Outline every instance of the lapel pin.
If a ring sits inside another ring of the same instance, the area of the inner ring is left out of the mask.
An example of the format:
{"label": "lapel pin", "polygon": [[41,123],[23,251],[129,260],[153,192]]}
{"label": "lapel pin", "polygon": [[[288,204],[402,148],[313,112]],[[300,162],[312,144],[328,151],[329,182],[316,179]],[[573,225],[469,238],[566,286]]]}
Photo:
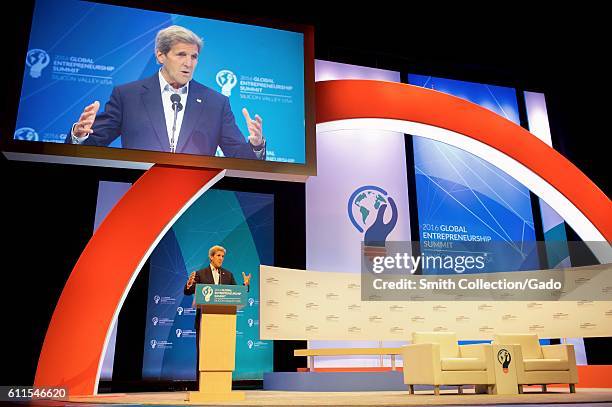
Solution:
{"label": "lapel pin", "polygon": [[202,100],[198,98],[197,100],[196,98],[197,103],[201,103],[202,101]]}

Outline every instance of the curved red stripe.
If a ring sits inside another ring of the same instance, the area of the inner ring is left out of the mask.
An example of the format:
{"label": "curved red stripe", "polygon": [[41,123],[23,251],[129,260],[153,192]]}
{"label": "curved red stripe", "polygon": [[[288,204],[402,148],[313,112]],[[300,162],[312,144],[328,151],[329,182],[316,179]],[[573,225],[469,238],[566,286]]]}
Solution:
{"label": "curved red stripe", "polygon": [[221,170],[181,168],[154,166],[140,178],[110,212],[91,239],[76,264],[64,288],[53,314],[42,349],[35,378],[35,386],[68,386],[70,395],[90,395],[94,393],[97,373],[105,338],[122,295],[147,252],[160,234],[190,199],[208,183],[220,174]]}
{"label": "curved red stripe", "polygon": [[400,83],[366,80],[336,80],[316,83],[316,104],[317,124],[337,120],[361,118],[378,118],[402,120],[421,123],[453,131],[472,138],[506,154],[534,172],[555,188],[577,207],[593,224],[608,241],[612,241],[612,202],[593,182],[572,163],[556,151],[523,128],[485,108],[464,100],[438,91]]}

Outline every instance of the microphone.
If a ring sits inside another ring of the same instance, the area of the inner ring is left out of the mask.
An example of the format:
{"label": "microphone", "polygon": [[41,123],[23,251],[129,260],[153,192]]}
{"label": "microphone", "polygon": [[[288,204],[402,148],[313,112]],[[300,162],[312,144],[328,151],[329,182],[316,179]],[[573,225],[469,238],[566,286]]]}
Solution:
{"label": "microphone", "polygon": [[172,103],[172,109],[178,112],[180,112],[181,111],[183,107],[181,103],[181,97],[179,94],[173,93],[170,97],[170,99]]}
{"label": "microphone", "polygon": [[183,105],[181,103],[181,95],[174,93],[170,97],[172,104],[172,108],[174,112],[174,117],[172,131],[172,135],[170,143],[170,148],[171,152],[175,152],[176,148],[175,136],[176,128],[176,124],[178,112],[179,112],[183,109]]}

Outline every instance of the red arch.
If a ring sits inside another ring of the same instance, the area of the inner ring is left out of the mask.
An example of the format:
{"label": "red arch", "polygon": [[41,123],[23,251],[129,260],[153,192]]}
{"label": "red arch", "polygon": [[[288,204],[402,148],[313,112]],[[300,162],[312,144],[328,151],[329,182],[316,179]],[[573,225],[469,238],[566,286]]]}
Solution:
{"label": "red arch", "polygon": [[136,275],[150,248],[175,217],[193,197],[220,178],[221,170],[195,169],[154,166],[137,181],[111,211],[88,243],[73,270],[63,290],[52,317],[43,345],[34,382],[34,386],[67,386],[70,395],[93,395],[97,386],[97,374],[105,340],[117,308]]}
{"label": "red arch", "polygon": [[[98,369],[106,337],[115,312],[144,258],[155,241],[192,198],[220,177],[220,170],[191,169],[155,166],[141,177],[109,214],[88,244],[76,265],[62,293],[52,317],[41,353],[35,379],[35,386],[68,386],[71,395],[90,395],[95,392]],[[612,241],[612,203],[591,181],[566,159],[524,129],[479,106],[439,92],[403,84],[376,81],[345,80],[316,83],[317,123],[354,118],[383,118],[413,121],[451,130],[482,142],[512,157],[543,178],[563,194],[586,215],[608,241]]]}
{"label": "red arch", "polygon": [[394,119],[421,123],[453,131],[477,140],[509,156],[531,170],[560,192],[582,212],[608,241],[612,241],[612,202],[588,177],[563,156],[523,128],[485,108],[459,98],[429,89],[398,83],[367,80],[337,80],[316,83],[316,105],[317,123],[321,123],[344,119],[371,118]]}

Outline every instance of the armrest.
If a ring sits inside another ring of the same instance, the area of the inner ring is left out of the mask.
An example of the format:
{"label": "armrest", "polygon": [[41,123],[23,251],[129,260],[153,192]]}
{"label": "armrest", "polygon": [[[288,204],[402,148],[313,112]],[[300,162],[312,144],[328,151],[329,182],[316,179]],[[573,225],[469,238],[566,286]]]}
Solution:
{"label": "armrest", "polygon": [[542,346],[542,350],[544,358],[568,360],[569,370],[570,376],[569,383],[578,383],[578,376],[574,346],[573,344],[560,344],[558,345],[548,345]]}
{"label": "armrest", "polygon": [[[573,349],[573,344],[559,344],[557,345],[548,345],[542,346],[543,357],[546,359],[554,359],[569,360],[569,355]],[[572,348],[570,352],[570,347]],[[575,358],[573,362],[575,363]]]}
{"label": "armrest", "polygon": [[431,343],[421,343],[419,344],[411,344],[402,346],[402,350],[404,381],[407,384],[439,384],[441,376],[440,348],[439,344]]}
{"label": "armrest", "polygon": [[492,351],[492,344],[471,344],[469,345],[459,345],[460,353],[461,357],[472,358],[477,358],[485,361],[487,373],[488,383],[495,383],[494,361]]}

